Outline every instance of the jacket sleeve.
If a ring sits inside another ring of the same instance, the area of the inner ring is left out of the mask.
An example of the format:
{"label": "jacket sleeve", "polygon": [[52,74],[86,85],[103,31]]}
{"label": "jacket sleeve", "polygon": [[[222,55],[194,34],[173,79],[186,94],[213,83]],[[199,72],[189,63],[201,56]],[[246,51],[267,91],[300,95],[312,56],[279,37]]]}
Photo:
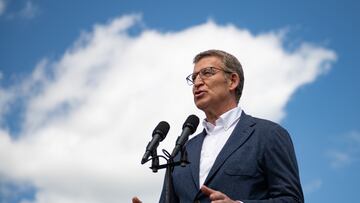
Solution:
{"label": "jacket sleeve", "polygon": [[294,149],[293,144],[289,135],[287,131],[280,126],[276,124],[269,132],[266,136],[266,140],[264,148],[264,153],[262,157],[263,166],[266,173],[268,185],[268,190],[270,198],[266,200],[240,200],[246,203],[303,203],[304,199],[300,181],[298,167]]}

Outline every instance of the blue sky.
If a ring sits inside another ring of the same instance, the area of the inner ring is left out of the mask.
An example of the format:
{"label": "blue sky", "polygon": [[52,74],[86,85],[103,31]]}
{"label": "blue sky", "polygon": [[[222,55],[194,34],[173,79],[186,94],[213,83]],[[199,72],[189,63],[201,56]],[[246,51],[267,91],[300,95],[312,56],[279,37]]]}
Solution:
{"label": "blue sky", "polygon": [[[168,120],[175,135],[186,116],[192,113],[191,96],[181,89],[172,101],[155,97],[167,97],[174,89],[177,77],[192,71],[191,57],[206,45],[195,43],[196,36],[215,41],[207,44],[235,51],[241,62],[245,64],[245,76],[249,72],[249,90],[261,90],[246,97],[243,107],[247,113],[262,116],[280,122],[291,134],[295,145],[306,202],[356,202],[359,182],[360,133],[359,118],[360,112],[359,53],[360,17],[358,13],[360,2],[354,1],[221,1],[89,1],[0,0],[0,149],[0,202],[55,202],[62,198],[62,202],[104,202],[104,194],[111,196],[117,192],[115,188],[123,190],[122,196],[130,200],[131,195],[144,195],[142,199],[156,200],[160,191],[161,174],[155,174],[140,164],[129,166],[124,172],[116,161],[123,157],[116,153],[133,152],[124,145],[122,151],[113,150],[117,142],[121,143],[131,138],[115,138],[114,146],[105,138],[127,133],[134,137],[140,135],[139,140],[128,140],[129,146],[140,145],[133,155],[126,156],[125,160],[140,159],[153,127],[161,120]],[[241,38],[250,35],[251,46],[237,52],[237,47],[221,38],[210,38],[214,32],[218,36],[233,36]],[[269,71],[266,78],[281,78],[279,86],[269,84],[269,89],[251,86],[262,71]],[[52,176],[58,173],[65,178],[73,178],[85,188],[74,195],[66,190],[66,185]],[[138,171],[146,183],[157,182],[152,194],[145,193],[147,187],[124,180],[123,174],[135,178]],[[166,57],[155,60],[152,51],[160,54],[188,52],[173,62]],[[107,109],[97,112],[93,107],[117,105],[121,106],[108,121]],[[87,175],[78,176],[85,166],[85,174],[112,174],[115,178],[100,176],[96,180],[87,182]],[[267,56],[272,50],[282,56],[275,64]],[[262,70],[253,58],[270,63]],[[88,149],[93,160],[100,160],[96,164],[83,156]],[[95,120],[80,112],[94,110]],[[293,68],[295,75],[290,81],[286,67]],[[140,126],[138,132],[125,126],[132,126],[133,122]],[[305,60],[292,66],[294,56]],[[262,38],[272,48],[268,50],[260,43]],[[100,163],[104,166],[93,170],[87,168]],[[179,68],[189,66],[184,71],[172,70],[171,66]],[[168,143],[165,148],[172,147],[176,134]],[[291,87],[287,92],[278,90],[285,85]],[[84,187],[95,183],[105,185],[101,187]],[[93,67],[92,63],[117,68]],[[270,98],[257,96],[270,91]],[[313,69],[306,67],[313,61],[317,62]],[[80,157],[71,161],[66,161],[68,156]],[[299,50],[305,44],[311,44],[310,48]],[[79,140],[86,141],[89,145],[77,144]],[[119,73],[119,81],[110,76]],[[137,83],[144,84],[142,88],[132,86]],[[154,65],[150,71],[142,66]],[[96,131],[92,138],[83,137]],[[135,69],[144,71],[144,75],[139,74]],[[96,143],[102,143],[104,148],[97,147]],[[123,86],[127,86],[137,91],[130,91]],[[87,76],[95,71],[97,76]],[[189,100],[179,100],[178,95]],[[159,42],[159,48],[151,42]],[[43,153],[56,154],[47,157]],[[185,108],[178,107],[183,101]],[[105,134],[97,139],[96,134]],[[142,108],[150,111],[141,113]],[[84,164],[77,163],[85,158]],[[133,52],[139,58],[131,57]],[[147,96],[138,99],[139,94]],[[152,107],[138,107],[147,104]],[[86,129],[93,124],[97,127]],[[30,164],[19,165],[22,161]],[[126,20],[123,16],[133,16]],[[137,121],[140,116],[145,121]],[[190,60],[183,62],[181,57]],[[259,52],[258,56],[250,54]],[[76,118],[84,118],[81,122]],[[118,30],[113,32],[111,27]]]}

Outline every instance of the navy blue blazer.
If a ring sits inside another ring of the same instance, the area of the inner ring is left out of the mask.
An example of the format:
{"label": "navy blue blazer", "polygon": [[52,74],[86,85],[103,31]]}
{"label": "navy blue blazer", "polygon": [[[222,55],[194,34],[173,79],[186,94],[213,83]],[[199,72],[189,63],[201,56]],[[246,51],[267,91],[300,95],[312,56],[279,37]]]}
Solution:
{"label": "navy blue blazer", "polygon": [[[304,202],[304,199],[299,177],[298,167],[293,145],[290,137],[287,131],[279,125],[270,121],[251,117],[243,112],[239,121],[233,132],[216,159],[205,181],[204,185],[224,193],[233,200],[239,200],[245,203],[251,203]],[[186,147],[190,163],[185,167],[175,167],[172,176],[173,180],[171,198],[173,202],[189,203],[192,202],[210,202],[209,198],[200,192],[199,177],[199,165],[201,148],[206,132],[204,131],[188,141]],[[165,194],[164,187],[160,198],[160,202],[165,202]]]}

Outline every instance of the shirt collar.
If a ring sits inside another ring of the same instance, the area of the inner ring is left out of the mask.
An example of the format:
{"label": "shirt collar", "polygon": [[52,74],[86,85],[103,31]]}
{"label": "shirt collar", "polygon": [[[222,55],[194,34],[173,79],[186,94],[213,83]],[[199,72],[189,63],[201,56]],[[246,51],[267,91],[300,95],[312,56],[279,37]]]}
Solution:
{"label": "shirt collar", "polygon": [[[226,131],[239,120],[242,112],[242,110],[240,106],[238,106],[226,112],[219,117],[215,122],[215,123],[217,127],[221,127]],[[216,126],[211,123],[206,121],[206,119],[205,118],[202,122],[202,124],[208,134],[214,130],[215,127]]]}

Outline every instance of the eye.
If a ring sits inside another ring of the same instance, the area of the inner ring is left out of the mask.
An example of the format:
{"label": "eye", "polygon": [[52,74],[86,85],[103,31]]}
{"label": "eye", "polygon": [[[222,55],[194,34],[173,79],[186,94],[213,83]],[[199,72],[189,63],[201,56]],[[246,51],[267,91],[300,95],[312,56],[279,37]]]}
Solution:
{"label": "eye", "polygon": [[201,70],[201,74],[206,77],[212,76],[214,73],[213,69],[211,68],[205,68]]}
{"label": "eye", "polygon": [[192,74],[192,78],[191,76],[192,81],[195,81],[198,74],[199,73],[196,73]]}

